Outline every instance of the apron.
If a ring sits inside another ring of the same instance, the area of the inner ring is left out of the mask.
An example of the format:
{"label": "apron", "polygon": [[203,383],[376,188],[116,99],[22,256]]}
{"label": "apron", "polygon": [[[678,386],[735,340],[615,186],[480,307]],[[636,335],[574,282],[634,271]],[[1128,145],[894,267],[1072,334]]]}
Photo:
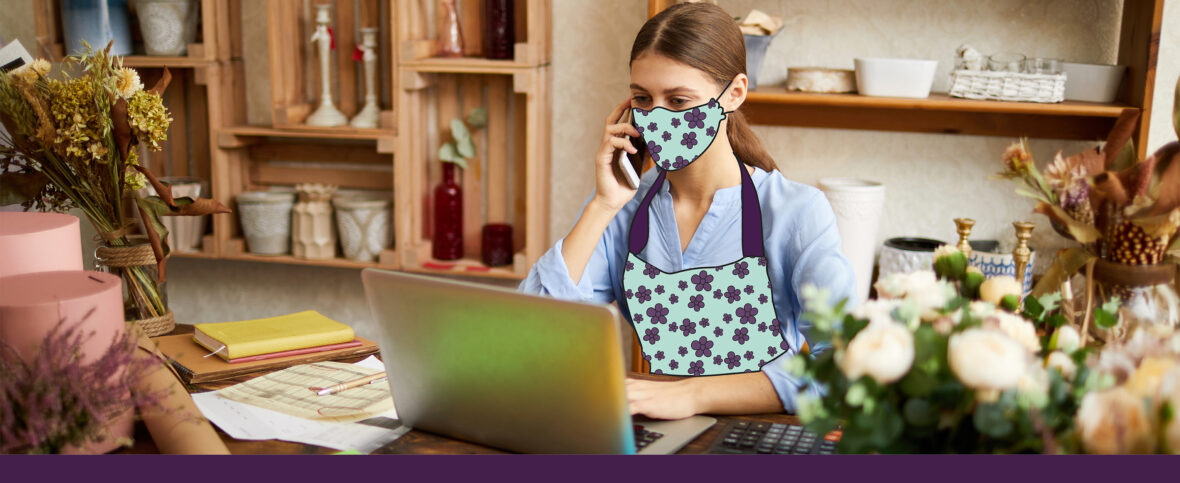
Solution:
{"label": "apron", "polygon": [[781,333],[773,302],[773,292],[767,270],[759,201],[749,173],[738,161],[742,177],[741,192],[742,214],[742,258],[722,266],[693,268],[671,273],[664,272],[639,257],[649,238],[650,203],[665,181],[666,172],[662,170],[640,204],[632,221],[628,238],[628,256],[624,267],[623,286],[634,329],[639,337],[645,360],[649,361],[652,373],[676,375],[716,375],[758,371],[761,366],[786,352],[789,347]]}

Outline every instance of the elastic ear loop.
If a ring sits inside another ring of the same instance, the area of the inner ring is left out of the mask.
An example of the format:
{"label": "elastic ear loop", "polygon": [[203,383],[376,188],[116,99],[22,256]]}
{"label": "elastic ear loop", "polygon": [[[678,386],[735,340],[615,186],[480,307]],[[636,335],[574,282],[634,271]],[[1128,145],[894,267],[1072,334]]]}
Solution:
{"label": "elastic ear loop", "polygon": [[[721,105],[720,99],[722,95],[723,95],[727,92],[728,88],[732,86],[733,79],[731,79],[725,86],[722,90],[720,94],[715,98],[716,101],[719,106]],[[725,119],[726,116],[736,111],[737,110],[724,111],[723,109],[722,113],[723,115],[722,119]]]}

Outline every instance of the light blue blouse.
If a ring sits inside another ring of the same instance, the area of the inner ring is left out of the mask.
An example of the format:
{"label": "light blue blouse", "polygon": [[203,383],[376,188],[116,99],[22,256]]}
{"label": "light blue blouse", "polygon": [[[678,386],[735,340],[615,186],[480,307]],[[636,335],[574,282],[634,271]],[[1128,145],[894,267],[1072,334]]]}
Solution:
{"label": "light blue blouse", "polygon": [[[857,303],[855,276],[850,263],[841,253],[841,243],[834,214],[824,195],[816,188],[788,180],[779,171],[769,172],[756,168],[751,176],[759,198],[770,278],[774,290],[773,299],[783,333],[791,348],[790,352],[763,366],[786,410],[793,413],[802,383],[787,372],[784,365],[806,338],[809,324],[799,318],[804,312],[800,298],[802,287],[809,284],[830,289],[832,303],[848,298],[850,308]],[[716,191],[711,205],[683,254],[673,208],[673,201],[666,181],[651,203],[650,239],[640,257],[667,273],[697,267],[712,267],[730,263],[742,257],[741,234],[741,184]],[[529,293],[544,294],[563,299],[604,303],[619,302],[621,314],[630,319],[622,284],[622,269],[627,257],[627,238],[634,213],[655,180],[656,169],[645,173],[635,197],[617,214],[605,231],[579,281],[572,280],[561,252],[564,239],[558,241],[532,268],[519,290]],[[826,348],[811,345],[813,356]]]}

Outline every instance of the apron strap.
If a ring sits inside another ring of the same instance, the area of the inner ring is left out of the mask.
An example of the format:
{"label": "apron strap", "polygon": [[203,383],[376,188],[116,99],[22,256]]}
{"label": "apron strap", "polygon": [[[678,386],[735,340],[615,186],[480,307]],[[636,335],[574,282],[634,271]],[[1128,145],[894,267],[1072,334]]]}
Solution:
{"label": "apron strap", "polygon": [[[742,213],[742,245],[744,257],[764,257],[761,211],[756,191],[751,178],[743,163],[739,159],[738,163],[742,178],[741,191]],[[650,204],[656,193],[658,193],[666,177],[666,171],[656,167],[658,171],[657,177],[639,206],[632,220],[629,235],[629,252],[637,256],[645,247],[649,238],[650,214]]]}

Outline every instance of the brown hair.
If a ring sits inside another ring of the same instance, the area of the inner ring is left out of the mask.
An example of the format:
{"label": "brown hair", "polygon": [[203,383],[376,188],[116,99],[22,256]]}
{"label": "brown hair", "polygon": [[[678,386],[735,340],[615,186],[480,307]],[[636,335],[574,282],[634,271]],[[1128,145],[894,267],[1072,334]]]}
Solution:
{"label": "brown hair", "polygon": [[[640,30],[634,41],[630,57],[630,62],[650,51],[702,71],[714,79],[719,89],[727,84],[739,73],[746,74],[746,53],[743,35],[734,19],[718,6],[706,3],[683,3],[669,7],[648,20]],[[743,113],[739,110],[728,115],[727,135],[736,155],[745,163],[769,171],[776,169],[776,164],[749,126]]]}

